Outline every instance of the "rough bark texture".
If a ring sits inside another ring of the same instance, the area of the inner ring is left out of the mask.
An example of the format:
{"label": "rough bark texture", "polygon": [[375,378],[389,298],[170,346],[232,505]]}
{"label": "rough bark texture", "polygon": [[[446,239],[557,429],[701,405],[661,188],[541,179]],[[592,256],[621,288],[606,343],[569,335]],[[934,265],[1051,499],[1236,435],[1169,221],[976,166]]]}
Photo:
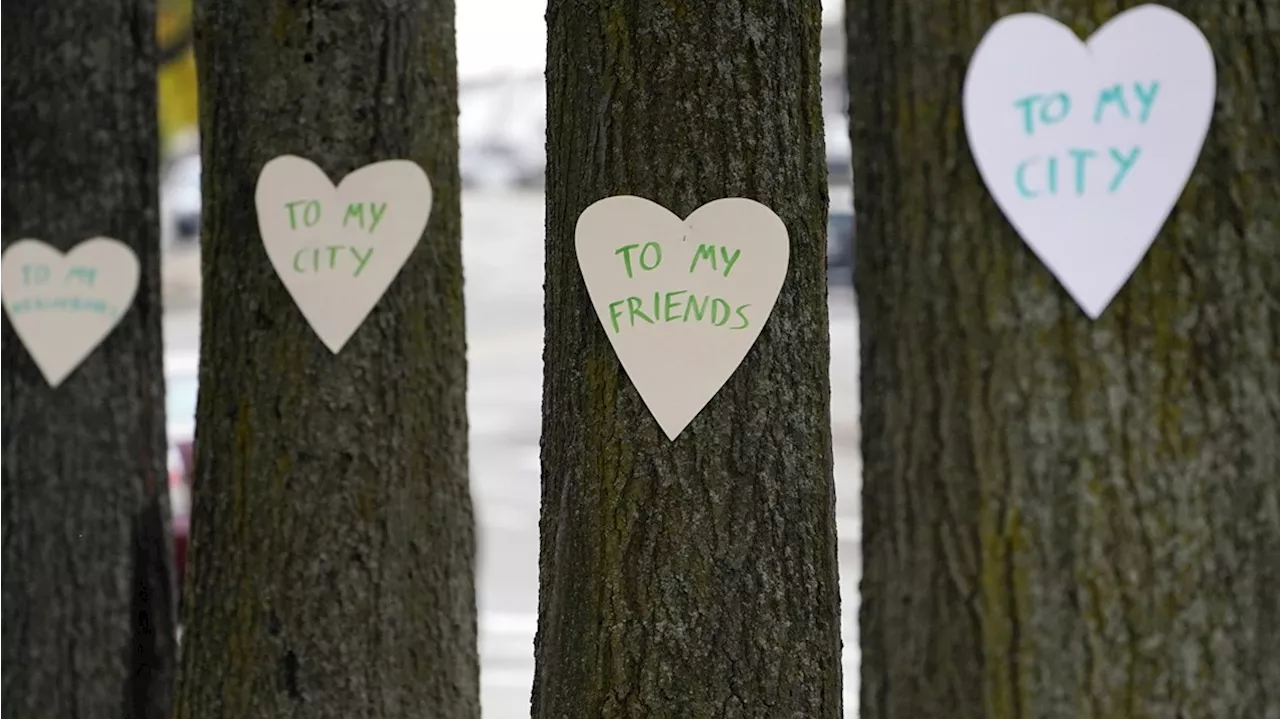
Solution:
{"label": "rough bark texture", "polygon": [[907,719],[994,717],[1073,719],[1280,718],[1280,180],[1280,4],[1272,0],[1167,3],[1201,27],[1216,52],[1219,84],[1216,114],[1196,170],[1175,210],[1136,273],[1098,321],[1090,322],[1007,224],[981,182],[965,140],[959,99],[966,65],[983,32],[1001,15],[1024,10],[1047,12],[1086,36],[1129,3],[1090,1],[980,3],[869,0],[848,3],[849,75],[859,238],[857,276],[862,324],[864,573],[861,617],[863,717]]}
{"label": "rough bark texture", "polygon": [[142,268],[136,298],[112,333],[59,387],[51,389],[5,318],[3,325],[3,714],[4,718],[158,718],[168,715],[174,660],[174,587],[168,523],[161,328],[160,256],[156,182],[157,144],[154,56],[154,3],[150,0],[59,0],[52,2],[9,2],[3,5],[3,244],[34,237],[65,252],[94,235],[115,237],[136,251]]}
{"label": "rough bark texture", "polygon": [[[475,541],[467,462],[466,374],[457,153],[457,92],[453,2],[429,0],[385,2],[210,0],[198,2],[195,17],[204,170],[203,312],[190,591],[176,715],[184,719],[477,717],[479,713],[474,576]],[[434,187],[434,205],[424,237],[392,285],[339,355],[332,354],[314,334],[269,263],[259,235],[253,198],[257,177],[267,160],[291,153],[314,160],[335,181],[370,162],[408,158],[424,167]]]}
{"label": "rough bark texture", "polygon": [[[542,459],[541,584],[533,715],[545,719],[588,717],[806,717],[838,717],[841,703],[839,612],[830,424],[825,260],[826,182],[819,85],[820,10],[818,1],[630,2],[577,3],[552,0],[548,10],[547,298]],[[757,343],[725,386],[675,442],[668,441],[626,377],[590,304],[576,259],[573,231],[580,212],[597,199],[620,194],[646,196],[683,217],[710,200],[737,195],[766,203],[784,220],[791,238],[790,266],[781,296]]]}

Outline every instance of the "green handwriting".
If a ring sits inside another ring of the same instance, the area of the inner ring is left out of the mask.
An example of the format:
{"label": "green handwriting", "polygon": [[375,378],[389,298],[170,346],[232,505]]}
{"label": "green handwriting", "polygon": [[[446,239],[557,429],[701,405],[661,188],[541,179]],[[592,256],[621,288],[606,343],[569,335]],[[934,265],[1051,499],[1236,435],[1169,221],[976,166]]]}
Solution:
{"label": "green handwriting", "polygon": [[[649,271],[657,268],[662,260],[662,248],[657,242],[646,242],[640,250],[639,257],[639,263],[642,270]],[[625,270],[629,279],[633,277],[631,253],[641,245],[631,244],[616,249],[614,254],[623,256]]]}
{"label": "green handwriting", "polygon": [[319,202],[315,200],[299,200],[291,202],[284,203],[289,213],[290,228],[297,230],[297,214],[295,210],[297,205],[304,205],[302,212],[302,221],[305,227],[312,227],[319,222],[321,215],[321,207]]}
{"label": "green handwriting", "polygon": [[380,204],[370,203],[348,203],[343,220],[343,228],[347,226],[349,220],[354,218],[361,229],[365,229],[365,206],[368,206],[371,219],[368,232],[373,234],[384,215],[388,204],[384,202]]}
{"label": "green handwriting", "polygon": [[324,271],[348,270],[354,263],[354,268],[351,272],[351,277],[358,277],[368,262],[374,250],[373,247],[362,248],[353,246],[337,245],[330,245],[321,247],[311,247],[299,249],[295,254],[293,260],[293,269],[298,274],[317,274]]}
{"label": "green handwriting", "polygon": [[[689,268],[690,273],[694,272],[700,260],[705,260],[709,262],[713,270],[718,270],[716,256],[717,245],[702,243],[696,251]],[[740,256],[741,250],[734,250],[731,256],[727,248],[720,245],[719,250],[721,259],[724,263],[723,276],[727,277]]]}
{"label": "green handwriting", "polygon": [[708,321],[714,327],[725,327],[736,314],[740,324],[728,326],[728,330],[743,330],[751,324],[745,310],[752,305],[744,304],[734,308],[723,298],[704,295],[700,298],[684,290],[664,292],[655,291],[652,296],[652,304],[646,307],[646,300],[636,296],[627,297],[609,304],[610,321],[615,334],[620,333],[624,315],[628,326],[635,327],[637,320],[647,324],[679,322],[683,323]]}

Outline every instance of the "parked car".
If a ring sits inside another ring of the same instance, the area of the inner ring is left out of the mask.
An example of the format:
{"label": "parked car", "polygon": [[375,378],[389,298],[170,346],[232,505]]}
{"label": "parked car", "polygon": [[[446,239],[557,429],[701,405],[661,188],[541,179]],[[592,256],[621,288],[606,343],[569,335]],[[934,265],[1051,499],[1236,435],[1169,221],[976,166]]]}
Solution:
{"label": "parked car", "polygon": [[521,181],[521,174],[515,152],[507,146],[494,142],[480,142],[482,143],[463,145],[460,149],[460,170],[464,187],[480,189],[502,189],[517,186]]}
{"label": "parked car", "polygon": [[160,203],[162,223],[162,241],[166,247],[190,247],[198,245],[201,219],[201,158],[197,151],[175,157],[169,163],[161,184]]}
{"label": "parked car", "polygon": [[827,243],[828,275],[830,283],[846,285],[851,284],[856,255],[855,248],[855,230],[852,187],[834,184],[830,189],[830,200],[828,216]]}
{"label": "parked car", "polygon": [[539,187],[545,182],[545,90],[541,73],[534,75],[507,77],[464,83],[459,89],[459,164],[464,187],[505,189]]}
{"label": "parked car", "polygon": [[194,353],[167,353],[165,357],[166,409],[167,431],[169,450],[169,488],[175,573],[178,582],[180,599],[185,569],[191,514],[191,489],[194,472],[193,449],[196,405],[198,386],[198,356]]}

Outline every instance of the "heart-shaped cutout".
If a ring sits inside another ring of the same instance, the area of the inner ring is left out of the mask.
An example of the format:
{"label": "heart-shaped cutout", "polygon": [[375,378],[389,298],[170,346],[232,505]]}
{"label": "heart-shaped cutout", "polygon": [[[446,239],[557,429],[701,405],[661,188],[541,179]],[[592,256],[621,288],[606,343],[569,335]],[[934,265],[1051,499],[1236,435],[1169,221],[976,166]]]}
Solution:
{"label": "heart-shaped cutout", "polygon": [[583,212],[577,221],[575,243],[580,267],[593,305],[625,371],[668,439],[674,440],[728,380],[757,339],[771,313],[785,279],[789,257],[789,240],[785,224],[767,206],[744,198],[724,198],[705,204],[683,220],[655,202],[635,196],[615,196],[596,202]]}
{"label": "heart-shaped cutout", "polygon": [[1182,15],[1161,6],[1145,5],[1118,14],[1083,43],[1068,27],[1040,14],[1016,14],[1001,19],[989,29],[973,55],[965,80],[963,106],[968,141],[983,181],[1014,228],[1090,317],[1096,319],[1128,280],[1165,222],[1196,165],[1214,110],[1216,75],[1212,50],[1200,30]]}
{"label": "heart-shaped cutout", "polygon": [[381,298],[416,247],[426,227],[432,206],[432,189],[426,173],[414,162],[399,159],[371,164],[349,174],[335,187],[319,166],[298,156],[279,156],[266,164],[259,175],[255,197],[260,233],[270,261],[309,324],[332,353],[338,353]]}
{"label": "heart-shaped cutout", "polygon": [[140,266],[136,254],[122,242],[104,237],[96,237],[82,242],[65,255],[46,243],[32,239],[19,240],[6,249],[0,262],[0,295],[16,334],[51,387],[57,387],[104,339],[118,324],[135,297],[140,277]]}

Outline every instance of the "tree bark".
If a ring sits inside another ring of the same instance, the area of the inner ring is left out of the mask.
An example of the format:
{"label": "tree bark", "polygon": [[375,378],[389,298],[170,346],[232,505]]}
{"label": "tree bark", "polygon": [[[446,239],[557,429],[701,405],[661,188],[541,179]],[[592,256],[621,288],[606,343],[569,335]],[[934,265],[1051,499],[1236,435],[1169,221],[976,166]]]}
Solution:
{"label": "tree bark", "polygon": [[1072,1],[988,4],[869,0],[848,3],[849,73],[858,230],[857,282],[862,324],[864,572],[861,617],[863,716],[889,719],[1280,717],[1280,251],[1280,145],[1274,122],[1280,95],[1280,5],[1272,0],[1166,3],[1202,28],[1217,56],[1218,107],[1196,170],[1169,220],[1136,272],[1100,319],[1091,323],[1005,221],[979,178],[965,139],[960,102],[966,62],[997,16],[1024,10],[1047,11],[1085,37],[1130,3]]}
{"label": "tree bark", "polygon": [[[466,371],[460,228],[454,4],[446,1],[400,0],[381,2],[223,0],[197,3],[195,22],[203,162],[203,325],[189,606],[183,607],[189,645],[183,655],[176,714],[183,719],[479,717],[479,694],[474,577],[475,538],[467,466]],[[334,181],[371,162],[407,158],[425,168],[434,188],[434,205],[425,235],[388,291],[339,354],[333,355],[313,332],[269,263],[258,230],[253,192],[264,163],[285,153],[314,160]]]}
{"label": "tree bark", "polygon": [[137,252],[141,273],[136,298],[113,331],[56,389],[49,386],[5,318],[3,325],[3,716],[24,719],[76,717],[157,719],[168,714],[174,661],[174,591],[168,509],[161,326],[160,255],[156,178],[155,13],[153,0],[57,0],[53,2],[9,2],[3,6],[3,244],[34,237],[64,252],[99,234],[118,239]]}
{"label": "tree bark", "polygon": [[[819,81],[820,3],[738,0],[710,3],[575,3],[551,0],[548,10],[548,117],[547,236],[540,602],[532,715],[544,719],[575,717],[839,717],[841,700],[840,634],[829,400],[829,352],[824,243],[827,195]],[[737,371],[676,441],[668,441],[627,378],[590,304],[576,259],[574,232],[578,216],[591,202],[622,193],[647,197],[683,217],[715,198],[739,196],[763,202],[783,218],[791,239],[790,265],[781,295],[759,339]]]}

